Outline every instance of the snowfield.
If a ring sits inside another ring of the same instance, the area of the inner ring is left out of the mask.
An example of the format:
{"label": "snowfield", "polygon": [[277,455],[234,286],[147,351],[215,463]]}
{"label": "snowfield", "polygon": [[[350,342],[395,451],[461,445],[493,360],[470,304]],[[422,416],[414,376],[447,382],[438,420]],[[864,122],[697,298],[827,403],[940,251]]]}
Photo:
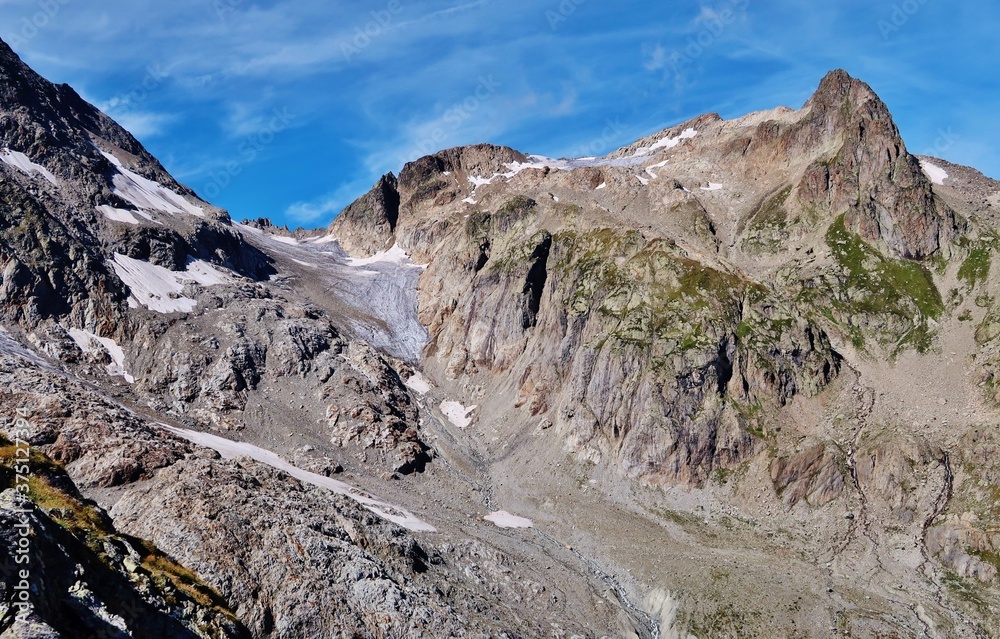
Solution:
{"label": "snowfield", "polygon": [[152,216],[143,211],[133,211],[125,209],[120,209],[107,205],[101,205],[96,207],[97,211],[102,214],[109,220],[124,223],[135,225],[139,225],[140,223],[136,216],[137,215],[151,222],[157,223]]}
{"label": "snowfield", "polygon": [[409,379],[405,381],[405,385],[412,390],[413,390],[422,395],[424,395],[430,392],[432,388],[430,382],[419,372],[415,372]]}
{"label": "snowfield", "polygon": [[304,483],[329,490],[337,494],[345,496],[382,518],[414,532],[436,532],[436,528],[421,520],[405,510],[371,496],[344,482],[303,470],[287,462],[275,453],[250,444],[234,442],[211,434],[177,428],[164,424],[160,424],[165,430],[190,442],[216,451],[226,459],[235,459],[241,457],[247,457],[271,467],[282,471]]}
{"label": "snowfield", "polygon": [[106,366],[110,375],[123,377],[130,384],[134,383],[134,377],[127,372],[125,365],[125,357],[123,349],[112,339],[100,337],[93,333],[78,328],[71,328],[66,331],[80,349],[86,354],[100,356],[106,353],[113,360]]}
{"label": "snowfield", "polygon": [[192,282],[206,287],[231,281],[231,277],[210,263],[194,259],[189,263],[186,271],[176,272],[154,264],[115,253],[112,265],[117,275],[126,285],[132,294],[129,300],[130,306],[136,307],[141,304],[153,311],[161,313],[191,312],[197,305],[196,300],[181,295],[186,283]]}
{"label": "snowfield", "polygon": [[944,185],[944,180],[948,178],[949,174],[942,168],[926,160],[919,160],[921,167],[924,172],[933,183],[939,185]]}
{"label": "snowfield", "polygon": [[494,523],[499,528],[517,529],[532,528],[533,524],[532,520],[525,518],[513,515],[505,511],[497,511],[485,516],[484,520]]}
{"label": "snowfield", "polygon": [[6,149],[0,150],[0,161],[12,166],[29,175],[39,174],[54,186],[59,186],[57,178],[46,168],[33,162],[25,154],[5,148]]}
{"label": "snowfield", "polygon": [[471,415],[478,407],[477,405],[466,407],[460,403],[455,401],[443,401],[440,406],[441,412],[453,425],[461,429],[467,429],[474,421]]}
{"label": "snowfield", "polygon": [[118,169],[112,179],[112,189],[114,193],[143,211],[158,212],[169,214],[189,214],[198,217],[205,217],[205,213],[202,208],[187,201],[184,197],[154,181],[143,177],[129,170],[112,154],[102,151],[102,155]]}

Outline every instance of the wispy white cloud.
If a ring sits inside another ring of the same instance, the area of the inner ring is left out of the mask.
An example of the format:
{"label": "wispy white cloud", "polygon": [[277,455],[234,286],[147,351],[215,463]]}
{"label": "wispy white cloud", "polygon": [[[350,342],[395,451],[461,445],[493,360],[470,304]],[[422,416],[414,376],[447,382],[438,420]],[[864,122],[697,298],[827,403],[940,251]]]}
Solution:
{"label": "wispy white cloud", "polygon": [[[1000,17],[1000,6],[959,12],[928,2],[887,42],[876,24],[892,8],[860,0],[804,6],[797,1],[684,0],[663,11],[647,2],[583,3],[553,32],[544,12],[559,3],[501,3],[488,1],[402,0],[401,10],[382,22],[389,0],[364,5],[344,0],[254,0],[220,13],[209,0],[178,0],[168,3],[104,0],[98,8],[82,2],[66,3],[40,33],[16,50],[49,78],[85,89],[196,188],[210,183],[235,160],[240,169],[219,197],[237,216],[267,214],[304,223],[324,222],[386,172],[424,153],[459,144],[492,141],[547,155],[609,149],[707,110],[732,115],[783,103],[798,107],[828,68],[844,66],[882,90],[915,148],[929,146],[940,127],[1000,144],[987,108],[962,108],[959,100],[940,100],[940,95],[966,95],[965,104],[996,105],[996,89],[988,87],[996,52],[988,28]],[[274,109],[295,113],[294,125],[250,159],[239,151],[246,138],[266,129]],[[37,9],[37,0],[0,0],[0,36],[16,35],[17,24]],[[169,77],[139,102],[115,104],[141,83],[154,62],[169,70]],[[949,151],[1000,167],[998,153],[955,143]],[[477,94],[482,77],[500,84],[491,95]],[[359,50],[346,56],[345,44]]]}
{"label": "wispy white cloud", "polygon": [[356,179],[342,185],[332,192],[311,200],[295,202],[287,207],[284,212],[284,217],[294,225],[314,225],[319,224],[326,225],[361,194],[370,190],[374,182],[366,179]]}
{"label": "wispy white cloud", "polygon": [[643,45],[643,51],[645,59],[643,65],[646,70],[652,72],[661,70],[665,68],[667,64],[667,59],[668,53],[666,48],[659,42],[654,45]]}
{"label": "wispy white cloud", "polygon": [[123,127],[136,137],[142,139],[148,139],[163,135],[169,130],[170,126],[177,121],[177,115],[150,112],[128,111],[118,114],[111,110],[109,114]]}

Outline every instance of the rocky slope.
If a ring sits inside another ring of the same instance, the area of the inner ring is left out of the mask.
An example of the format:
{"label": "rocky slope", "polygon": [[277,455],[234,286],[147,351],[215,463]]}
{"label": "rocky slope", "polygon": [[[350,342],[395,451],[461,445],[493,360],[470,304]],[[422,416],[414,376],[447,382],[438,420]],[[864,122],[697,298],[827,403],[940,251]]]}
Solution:
{"label": "rocky slope", "polygon": [[[50,563],[34,563],[31,627],[4,618],[3,636],[67,636],[68,618],[116,627],[120,636],[178,636],[177,624],[198,636],[801,637],[995,636],[998,619],[996,396],[1000,343],[994,287],[1000,184],[964,167],[909,155],[887,107],[867,85],[837,70],[800,110],[781,108],[730,121],[709,114],[638,141],[603,158],[550,159],[489,145],[450,149],[412,162],[346,209],[326,231],[290,233],[259,221],[240,225],[175,181],[131,136],[67,88],[48,84],[0,46],[0,237],[3,409],[10,423],[19,409],[31,413],[31,444],[97,529],[91,536],[35,493],[31,509],[40,544],[58,544]],[[70,569],[74,561],[111,579],[118,591],[100,590]],[[124,600],[149,611],[150,627],[138,627],[114,607]],[[4,602],[15,596],[5,575]]]}

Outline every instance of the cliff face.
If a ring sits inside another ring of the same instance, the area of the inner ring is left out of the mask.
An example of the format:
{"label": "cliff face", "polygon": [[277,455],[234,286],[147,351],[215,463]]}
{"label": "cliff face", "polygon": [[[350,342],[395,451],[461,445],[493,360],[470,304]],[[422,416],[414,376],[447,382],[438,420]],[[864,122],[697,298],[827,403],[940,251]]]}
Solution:
{"label": "cliff face", "polygon": [[810,139],[817,133],[838,136],[843,145],[832,155],[810,165],[797,188],[803,203],[828,209],[835,214],[844,213],[848,227],[869,242],[883,241],[895,257],[921,259],[936,254],[956,235],[955,212],[934,196],[930,181],[921,169],[918,160],[908,153],[887,107],[866,84],[838,70],[825,77],[817,92],[804,107],[809,113],[803,123],[805,134]]}
{"label": "cliff face", "polygon": [[533,199],[514,197],[493,213],[472,212],[457,228],[435,231],[435,245],[422,250],[437,255],[422,280],[421,317],[432,333],[426,354],[441,363],[450,377],[477,381],[501,378],[513,384],[517,406],[532,415],[549,416],[575,452],[618,466],[626,475],[657,481],[695,483],[705,479],[714,468],[736,466],[758,450],[761,442],[751,436],[753,406],[786,404],[796,394],[814,395],[837,375],[840,363],[825,334],[761,285],[716,265],[704,265],[671,240],[644,238],[640,232],[557,224],[538,225],[539,206]]}
{"label": "cliff face", "polygon": [[[842,358],[830,345],[830,329],[859,346],[872,337],[883,344],[900,331],[920,336],[939,311],[940,295],[918,266],[898,259],[935,256],[957,233],[956,215],[934,193],[917,160],[907,152],[887,108],[868,86],[840,71],[829,74],[802,110],[758,115],[731,124],[707,115],[603,158],[572,161],[529,158],[509,149],[486,146],[453,149],[406,165],[398,181],[398,195],[385,198],[385,179],[330,227],[345,237],[365,236],[371,229],[356,216],[370,202],[399,199],[399,214],[390,233],[377,233],[381,246],[393,241],[430,265],[421,281],[420,318],[432,334],[426,353],[453,377],[484,387],[483,378],[501,376],[516,385],[517,405],[551,417],[575,450],[596,460],[610,454],[629,476],[666,481],[700,482],[716,467],[734,467],[760,450],[751,407],[786,404],[796,395],[814,396],[837,376]],[[872,294],[864,282],[881,278],[873,287],[889,289],[882,307],[862,317],[855,302]],[[826,244],[836,262],[813,274],[814,247]],[[780,252],[787,259],[783,272],[761,272],[769,257]],[[352,241],[346,246],[363,255],[375,252]],[[833,308],[833,327],[819,320]],[[821,241],[805,234],[828,229]],[[857,238],[856,251],[840,249]],[[866,264],[851,262],[870,251]]]}

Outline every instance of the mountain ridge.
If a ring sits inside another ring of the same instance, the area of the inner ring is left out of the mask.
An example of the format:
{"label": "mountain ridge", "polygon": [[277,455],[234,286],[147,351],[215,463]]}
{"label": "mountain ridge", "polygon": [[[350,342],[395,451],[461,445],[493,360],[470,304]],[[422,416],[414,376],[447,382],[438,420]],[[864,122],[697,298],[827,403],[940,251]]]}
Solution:
{"label": "mountain ridge", "polygon": [[[994,294],[1000,184],[955,165],[937,165],[933,180],[907,151],[888,109],[865,84],[835,70],[801,110],[777,109],[727,121],[709,114],[649,136],[602,158],[550,159],[487,144],[449,149],[413,161],[353,203],[326,229],[291,234],[263,224],[239,224],[171,179],[131,136],[0,49],[5,80],[0,93],[0,267],[5,338],[0,340],[0,403],[10,415],[31,408],[30,444],[50,456],[122,533],[144,539],[205,582],[254,637],[397,636],[829,636],[830,627],[860,638],[930,634],[994,637],[997,603],[996,404],[1000,340]],[[407,530],[257,458],[343,479],[357,493],[417,515],[437,532]],[[232,457],[175,436],[206,431],[256,455]],[[4,632],[48,636],[4,617]],[[55,581],[45,602],[73,595]],[[30,133],[48,123],[59,135]],[[122,637],[139,631],[125,619]]]}

